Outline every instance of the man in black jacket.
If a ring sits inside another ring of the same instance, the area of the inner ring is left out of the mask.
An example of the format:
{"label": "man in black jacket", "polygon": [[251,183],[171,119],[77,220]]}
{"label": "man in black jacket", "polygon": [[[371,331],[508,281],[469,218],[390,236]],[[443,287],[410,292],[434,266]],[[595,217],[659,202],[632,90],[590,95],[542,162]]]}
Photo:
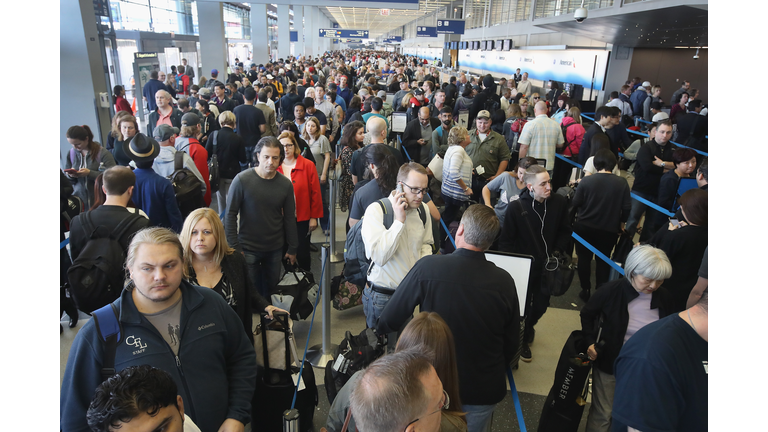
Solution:
{"label": "man in black jacket", "polygon": [[487,110],[493,112],[486,104],[489,99],[495,102],[497,107],[500,107],[500,96],[496,94],[496,85],[493,78],[490,74],[486,74],[482,81],[483,87],[483,91],[479,93],[474,97],[473,102],[469,109],[469,125],[473,124],[478,113],[483,110]]}
{"label": "man in black jacket", "polygon": [[147,125],[147,135],[151,136],[155,127],[161,124],[169,124],[174,127],[181,128],[181,118],[183,114],[179,109],[171,105],[171,96],[166,90],[158,90],[155,94],[155,100],[158,108],[150,113]]}
{"label": "man in black jacket", "polygon": [[[633,193],[642,198],[652,202],[656,202],[661,178],[664,173],[675,168],[672,159],[673,147],[669,143],[672,133],[672,122],[668,119],[658,121],[654,140],[648,142],[641,147],[637,154],[634,174],[635,178],[632,189]],[[643,213],[646,209],[646,205],[637,200],[633,199],[629,217],[627,221],[625,230],[632,235],[636,232],[637,225]],[[655,217],[646,217],[646,223],[640,241],[650,238],[654,233],[652,221]]]}
{"label": "man in black jacket", "polygon": [[601,106],[596,110],[594,118],[595,121],[585,133],[579,150],[578,159],[578,163],[582,165],[586,164],[587,159],[591,156],[591,145],[594,135],[601,134],[608,138],[606,130],[613,128],[613,122],[611,118],[612,112],[611,107],[605,106]]}
{"label": "man in black jacket", "polygon": [[456,76],[450,76],[449,84],[445,87],[446,101],[446,105],[454,106],[458,94],[458,90],[456,84]]}
{"label": "man in black jacket", "polygon": [[706,136],[708,132],[708,120],[706,116],[699,115],[702,109],[702,102],[699,98],[689,102],[687,106],[688,113],[677,118],[677,125],[678,135],[676,141],[681,144],[701,150],[706,152],[707,148],[704,145]]}
{"label": "man in black jacket", "polygon": [[527,169],[524,178],[527,187],[521,194],[517,202],[508,206],[499,241],[499,250],[530,255],[534,257],[530,273],[525,311],[525,321],[524,344],[521,351],[521,360],[529,362],[533,359],[529,346],[534,340],[535,332],[533,327],[548,309],[550,296],[542,292],[541,279],[547,260],[557,252],[563,254],[568,250],[572,232],[568,215],[567,200],[563,195],[551,194],[550,177],[544,166],[534,165]]}
{"label": "man in black jacket", "polygon": [[465,211],[456,234],[456,250],[453,254],[427,256],[418,261],[405,277],[389,301],[378,321],[378,334],[396,331],[404,327],[414,308],[418,305],[421,311],[437,312],[450,328],[455,340],[460,393],[463,409],[467,414],[468,430],[484,430],[491,417],[495,405],[503,399],[506,392],[505,369],[517,351],[520,320],[518,299],[514,281],[510,275],[485,258],[484,252],[493,242],[499,230],[499,222],[493,210],[483,205],[472,205]]}
{"label": "man in black jacket", "polygon": [[440,120],[430,116],[430,111],[429,107],[425,106],[419,109],[418,118],[411,120],[407,125],[403,134],[402,141],[403,148],[407,151],[413,161],[423,165],[427,165],[431,149],[431,140],[432,132],[440,126]]}

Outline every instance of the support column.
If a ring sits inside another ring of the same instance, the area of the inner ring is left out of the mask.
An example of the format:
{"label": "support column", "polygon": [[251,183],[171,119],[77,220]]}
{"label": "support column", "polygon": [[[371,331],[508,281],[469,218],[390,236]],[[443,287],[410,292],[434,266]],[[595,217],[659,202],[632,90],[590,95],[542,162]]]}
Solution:
{"label": "support column", "polygon": [[290,26],[289,22],[290,18],[289,13],[290,8],[288,4],[278,4],[277,7],[278,31],[278,58],[287,58],[290,54]]}
{"label": "support column", "polygon": [[66,130],[73,125],[88,125],[93,132],[95,140],[105,144],[107,135],[110,131],[110,108],[100,108],[98,102],[100,92],[112,93],[107,88],[100,44],[92,0],[80,0],[76,1],[62,2],[60,6],[60,53],[61,62],[60,77],[60,155],[62,163],[72,147],[66,139]]}
{"label": "support column", "polygon": [[[253,51],[252,62],[258,64],[266,64],[269,59],[269,48],[267,14],[267,4],[260,4],[250,3],[251,11],[250,15],[252,51]],[[249,70],[250,65],[246,65]]]}
{"label": "support column", "polygon": [[304,7],[293,5],[294,17],[294,31],[296,31],[298,35],[298,40],[295,44],[294,48],[295,56],[297,57],[304,53],[304,44],[305,46],[304,37],[305,39],[304,32],[305,30],[303,20],[304,13],[303,12]]}
{"label": "support column", "polygon": [[318,12],[317,7],[309,6],[304,8],[305,20],[305,39],[304,54],[305,56],[314,55],[319,37],[319,24],[316,19],[316,12]]}
{"label": "support column", "polygon": [[[625,46],[613,46],[611,50],[611,58],[609,63],[604,85],[604,91],[599,91],[600,89],[593,90],[593,97],[597,94],[597,108],[607,103],[608,95],[613,91],[618,91],[625,83],[629,76],[629,72],[632,61],[633,52],[633,48]],[[585,87],[585,96],[588,95],[589,89]]]}
{"label": "support column", "polygon": [[223,14],[223,3],[202,1],[197,3],[198,13],[200,47],[202,70],[202,75],[210,78],[211,69],[217,69],[219,72],[217,79],[222,82],[226,82],[227,78],[227,50]]}

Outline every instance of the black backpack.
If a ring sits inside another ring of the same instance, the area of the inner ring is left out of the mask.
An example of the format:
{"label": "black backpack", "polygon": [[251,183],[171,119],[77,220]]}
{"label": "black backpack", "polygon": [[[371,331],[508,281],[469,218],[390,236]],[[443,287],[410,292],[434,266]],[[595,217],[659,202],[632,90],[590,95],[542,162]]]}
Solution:
{"label": "black backpack", "polygon": [[115,229],[106,236],[97,234],[99,227],[94,227],[90,212],[86,212],[78,216],[89,239],[77,258],[67,272],[71,292],[79,309],[84,312],[89,313],[106,305],[118,298],[123,288],[125,274],[123,268],[126,256],[123,247],[118,240],[143,216],[132,214],[119,223]]}
{"label": "black backpack", "polygon": [[350,331],[346,331],[344,339],[338,346],[336,360],[328,360],[325,370],[326,393],[331,404],[338,393],[351,377],[355,373],[365,368],[385,353],[385,346],[372,328],[368,328],[355,337]]}
{"label": "black backpack", "polygon": [[[362,219],[351,228],[347,234],[344,251],[344,257],[345,261],[344,270],[344,276],[346,280],[359,286],[365,286],[371,266],[371,261],[366,257],[364,244],[361,233],[362,225]],[[390,228],[394,221],[394,213],[392,205],[388,198],[383,198],[376,202],[382,207],[383,217],[383,224],[386,229]],[[426,213],[423,208],[423,206],[419,206],[418,213],[424,226],[426,225]]]}
{"label": "black backpack", "polygon": [[[567,131],[571,126],[579,124],[574,122],[567,125],[562,125],[561,123],[561,130],[564,141],[564,146],[560,149],[556,149],[557,153],[564,153],[565,151],[574,141],[568,141],[567,136]],[[574,154],[572,151],[572,155],[578,155],[578,151]]]}
{"label": "black backpack", "polygon": [[500,107],[500,102],[496,100],[492,97],[488,96],[483,106],[483,110],[486,110],[493,116]]}
{"label": "black backpack", "polygon": [[174,172],[168,178],[172,184],[177,202],[183,218],[185,218],[193,211],[199,208],[206,207],[202,192],[203,184],[193,172],[183,166],[183,157],[185,153],[182,151],[176,151],[174,158]]}

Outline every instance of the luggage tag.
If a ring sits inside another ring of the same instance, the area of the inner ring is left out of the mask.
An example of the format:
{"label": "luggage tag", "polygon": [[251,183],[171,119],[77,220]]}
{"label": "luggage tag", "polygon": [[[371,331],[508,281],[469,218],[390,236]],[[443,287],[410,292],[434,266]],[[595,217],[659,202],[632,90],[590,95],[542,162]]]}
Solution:
{"label": "luggage tag", "polygon": [[483,175],[485,172],[485,170],[483,166],[482,165],[478,165],[475,169],[476,173],[479,175]]}
{"label": "luggage tag", "polygon": [[[294,385],[295,386],[299,381],[299,373],[297,372],[293,374],[292,373],[292,378]],[[304,384],[304,381],[303,376],[298,386],[298,391],[304,390],[306,388]]]}
{"label": "luggage tag", "polygon": [[349,365],[349,360],[345,358],[345,356],[341,354],[339,354],[336,360],[333,365],[333,369],[342,374],[346,373]]}

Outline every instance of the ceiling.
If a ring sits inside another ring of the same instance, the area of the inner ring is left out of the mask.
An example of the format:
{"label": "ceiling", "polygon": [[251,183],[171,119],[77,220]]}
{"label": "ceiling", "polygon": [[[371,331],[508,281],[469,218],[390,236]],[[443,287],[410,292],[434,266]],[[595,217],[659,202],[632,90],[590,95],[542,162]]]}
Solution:
{"label": "ceiling", "polygon": [[[704,8],[687,6],[676,6],[631,13],[616,14],[600,17],[589,17],[581,24],[572,19],[546,24],[538,24],[537,27],[564,33],[576,35],[617,45],[632,47],[668,47],[685,46],[696,47],[708,45],[708,10]],[[591,16],[598,11],[590,11]]]}
{"label": "ceiling", "polygon": [[342,7],[320,7],[321,11],[330,19],[339,24],[340,29],[350,29],[369,30],[369,37],[373,39],[378,37],[421,17],[432,13],[440,7],[452,5],[452,0],[436,0],[432,1],[420,0],[418,10],[389,9],[389,16],[380,15],[381,9]]}

